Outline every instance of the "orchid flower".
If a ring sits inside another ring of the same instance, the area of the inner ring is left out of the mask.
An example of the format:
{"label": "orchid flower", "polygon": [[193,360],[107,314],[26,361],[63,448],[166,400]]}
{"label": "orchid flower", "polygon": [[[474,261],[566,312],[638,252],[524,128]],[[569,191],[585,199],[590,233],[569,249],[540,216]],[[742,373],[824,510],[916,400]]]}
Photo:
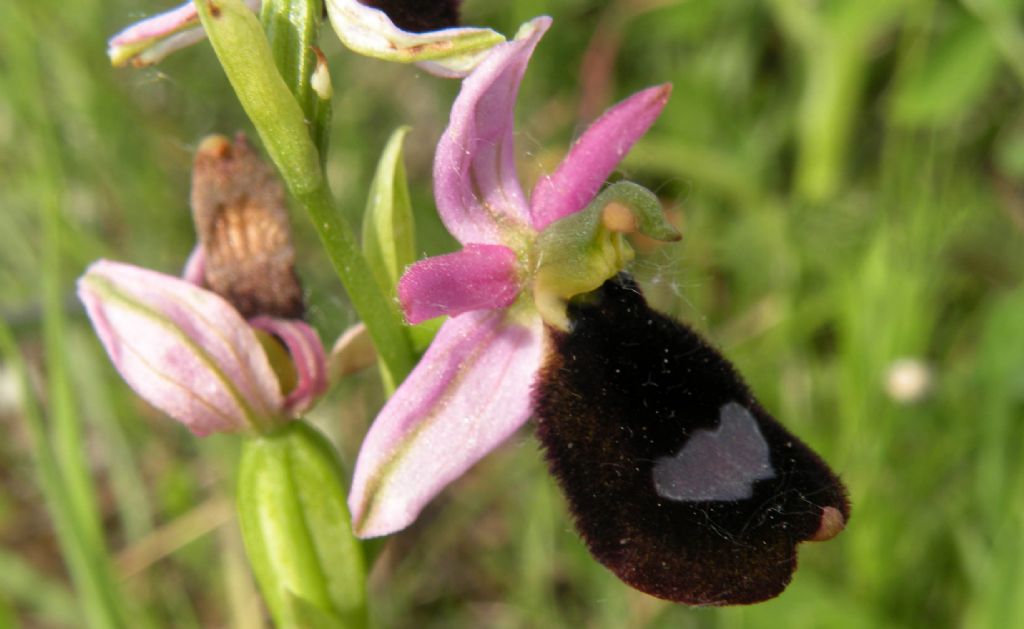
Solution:
{"label": "orchid flower", "polygon": [[[326,7],[332,26],[343,43],[357,53],[387,60],[409,63],[415,62],[428,71],[441,76],[454,77],[464,76],[478,63],[492,46],[505,40],[500,34],[490,29],[459,27],[456,2],[439,2],[419,3],[403,0],[327,0]],[[191,0],[181,6],[131,25],[111,38],[108,43],[108,56],[114,66],[130,65],[143,67],[158,63],[171,53],[199,42],[206,38],[194,4]],[[253,11],[260,11],[262,0],[244,0]]]}
{"label": "orchid flower", "polygon": [[332,25],[341,42],[353,51],[366,56],[405,63],[416,62],[421,68],[442,77],[463,77],[479,64],[493,46],[504,41],[504,37],[491,29],[458,27],[457,1],[451,0],[428,1],[396,0],[326,0],[326,7]]}
{"label": "orchid flower", "polygon": [[[102,260],[91,265],[78,282],[78,293],[97,332],[116,369],[136,393],[201,437],[215,432],[265,431],[284,421],[300,416],[322,395],[326,387],[324,354],[316,333],[302,321],[259,316],[247,322],[231,304],[218,295],[183,279],[128,264]],[[284,391],[259,334],[266,333],[282,341],[294,365],[296,382],[290,391]]]}
{"label": "orchid flower", "polygon": [[406,269],[397,291],[409,323],[450,315],[419,364],[390,399],[369,430],[358,458],[349,500],[356,534],[368,538],[392,533],[409,525],[436,494],[506,439],[531,417],[531,392],[545,352],[545,325],[564,328],[566,300],[576,294],[593,290],[620,271],[633,255],[621,233],[638,230],[665,241],[680,237],[664,220],[657,198],[633,184],[617,184],[597,194],[628,149],[654,122],[669,98],[668,84],[645,89],[610,109],[581,136],[557,170],[539,181],[528,200],[516,176],[514,142],[514,102],[528,61],[551,20],[542,16],[525,25],[513,41],[499,45],[464,81],[436,153],[434,167],[435,197],[442,221],[463,246],[461,251],[420,261]]}
{"label": "orchid flower", "polygon": [[[200,145],[193,177],[193,206],[201,241],[187,263],[183,279],[127,264],[103,260],[94,263],[78,281],[78,294],[115,368],[139,395],[201,436],[216,432],[265,432],[308,411],[327,389],[325,352],[315,331],[300,319],[290,297],[297,291],[280,288],[293,280],[290,236],[283,207],[284,193],[269,167],[258,160],[241,135],[233,144],[221,136],[211,136]],[[271,299],[261,296],[256,286],[274,288]],[[243,247],[243,256],[233,256],[232,247]]]}

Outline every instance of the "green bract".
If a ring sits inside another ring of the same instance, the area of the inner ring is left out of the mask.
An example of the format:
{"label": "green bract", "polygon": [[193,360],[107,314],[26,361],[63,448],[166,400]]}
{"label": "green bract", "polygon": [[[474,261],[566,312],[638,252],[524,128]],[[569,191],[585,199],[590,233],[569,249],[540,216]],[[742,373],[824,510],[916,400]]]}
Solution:
{"label": "green bract", "polygon": [[352,534],[343,479],[332,448],[321,434],[303,421],[295,421],[274,434],[246,440],[239,469],[237,507],[246,550],[266,601],[276,622],[282,627],[306,627],[310,626],[361,627],[366,624],[365,573],[361,547]]}

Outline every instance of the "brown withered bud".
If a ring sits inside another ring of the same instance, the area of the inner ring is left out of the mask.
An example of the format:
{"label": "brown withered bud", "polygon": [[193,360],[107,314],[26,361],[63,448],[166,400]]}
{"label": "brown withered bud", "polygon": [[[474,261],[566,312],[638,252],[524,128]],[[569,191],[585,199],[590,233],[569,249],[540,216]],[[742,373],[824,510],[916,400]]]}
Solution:
{"label": "brown withered bud", "polygon": [[594,556],[626,583],[653,596],[693,605],[724,605],[753,603],[777,596],[789,583],[797,562],[797,545],[805,541],[824,541],[840,533],[851,517],[845,486],[820,457],[782,426],[761,406],[729,361],[688,327],[649,308],[635,281],[623,273],[569,305],[569,332],[549,328],[551,352],[535,386],[536,429],[550,467],[565,494],[581,535]]}
{"label": "brown withered bud", "polygon": [[238,133],[233,142],[221,135],[208,136],[200,143],[193,165],[191,200],[194,222],[199,242],[205,255],[205,279],[208,287],[229,301],[246,318],[263,315],[285,318],[301,318],[304,312],[301,286],[294,270],[294,253],[283,186],[273,168],[263,162],[242,133]]}
{"label": "brown withered bud", "polygon": [[384,11],[396,26],[410,32],[425,32],[457,26],[459,22],[458,5],[458,0],[361,0],[362,4]]}

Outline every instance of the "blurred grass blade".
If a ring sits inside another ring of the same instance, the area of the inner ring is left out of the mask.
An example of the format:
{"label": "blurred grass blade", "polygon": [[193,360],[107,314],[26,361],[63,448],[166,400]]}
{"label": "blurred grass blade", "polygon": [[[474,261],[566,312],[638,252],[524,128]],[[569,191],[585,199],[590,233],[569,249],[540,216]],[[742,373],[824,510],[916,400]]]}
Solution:
{"label": "blurred grass blade", "polygon": [[916,67],[910,70],[905,80],[896,87],[891,109],[892,117],[897,123],[913,126],[940,126],[954,123],[977,103],[991,86],[1000,62],[1000,55],[987,29],[979,22],[968,18],[935,44],[935,49]]}
{"label": "blurred grass blade", "polygon": [[136,454],[120,418],[134,419],[132,410],[123,406],[123,396],[118,397],[112,389],[112,385],[123,386],[120,380],[112,380],[107,376],[108,371],[94,368],[107,362],[92,332],[81,328],[73,328],[68,336],[68,359],[77,402],[87,423],[104,445],[105,464],[109,471],[110,488],[114,496],[125,541],[129,543],[137,540],[153,529],[153,513],[150,503],[149,490],[141,473]]}
{"label": "blurred grass blade", "polygon": [[961,4],[983,21],[1007,64],[1015,75],[1018,82],[1024,86],[1024,28],[1021,21],[1021,3],[1016,0],[962,0]]}
{"label": "blurred grass blade", "polygon": [[124,627],[127,616],[113,576],[109,557],[102,546],[96,546],[93,532],[82,525],[70,497],[48,435],[43,416],[28,378],[27,367],[6,323],[0,320],[0,351],[17,376],[21,386],[24,417],[32,443],[33,457],[41,488],[51,515],[61,549],[77,591],[77,597],[87,626],[97,628]]}
{"label": "blurred grass blade", "polygon": [[[73,626],[80,621],[78,605],[72,592],[65,587],[63,583],[56,582],[38,571],[17,555],[0,549],[0,595],[30,609],[32,616],[48,624],[67,626]],[[6,626],[2,619],[0,619],[0,626]]]}
{"label": "blurred grass blade", "polygon": [[39,79],[44,73],[31,13],[26,5],[3,5],[0,15],[6,25],[3,51],[14,51],[17,58],[4,76],[18,86],[14,105],[16,112],[37,130],[30,143],[22,149],[18,157],[32,168],[36,186],[34,197],[42,229],[41,258],[36,277],[40,288],[45,365],[45,393],[49,425],[28,382],[26,365],[5,321],[0,327],[0,346],[22,381],[25,419],[32,442],[34,462],[63,553],[77,591],[85,621],[92,627],[119,627],[127,620],[126,602],[120,595],[107,551],[80,422],[68,372],[66,334],[65,291],[61,261],[66,231],[63,210],[68,183],[63,156],[66,149],[60,138],[61,131],[51,114],[50,94]]}
{"label": "blurred grass blade", "polygon": [[799,157],[796,178],[797,193],[805,200],[813,203],[825,201],[833,196],[840,185],[846,165],[853,124],[862,100],[870,63],[869,48],[892,24],[906,2],[895,0],[842,0],[819,7],[823,15],[820,30],[813,39],[802,33],[798,46],[804,58],[806,70],[799,116]]}

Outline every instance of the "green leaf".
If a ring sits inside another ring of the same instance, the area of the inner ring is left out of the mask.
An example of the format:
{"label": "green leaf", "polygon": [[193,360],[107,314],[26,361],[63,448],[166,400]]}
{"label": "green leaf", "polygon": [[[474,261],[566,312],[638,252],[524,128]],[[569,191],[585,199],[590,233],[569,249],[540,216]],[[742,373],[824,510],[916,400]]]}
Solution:
{"label": "green leaf", "polygon": [[934,50],[908,78],[898,86],[892,103],[891,116],[896,123],[911,126],[941,126],[951,123],[969,111],[987,92],[996,74],[1000,60],[999,52],[987,28],[977,20],[967,19],[958,28],[943,37],[936,45]]}
{"label": "green leaf", "polygon": [[376,280],[384,291],[394,297],[398,280],[405,268],[415,260],[415,230],[405,170],[402,158],[402,143],[411,128],[402,125],[392,133],[379,160],[370,189],[363,220],[362,243],[364,253]]}

